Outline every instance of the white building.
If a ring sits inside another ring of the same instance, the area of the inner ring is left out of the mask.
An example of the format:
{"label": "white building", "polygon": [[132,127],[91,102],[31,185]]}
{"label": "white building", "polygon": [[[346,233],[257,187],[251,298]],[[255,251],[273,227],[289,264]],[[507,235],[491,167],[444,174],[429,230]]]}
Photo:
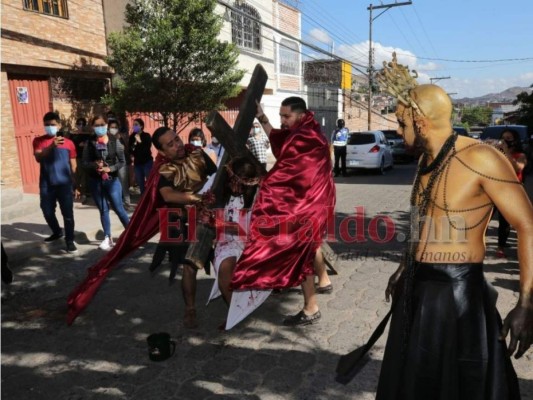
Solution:
{"label": "white building", "polygon": [[[275,127],[279,127],[279,108],[282,100],[290,96],[299,96],[307,100],[307,96],[303,90],[301,46],[299,42],[301,38],[301,15],[299,10],[281,0],[220,0],[216,10],[223,16],[225,21],[220,36],[221,40],[235,43],[240,51],[239,67],[246,71],[241,83],[242,88],[246,89],[256,64],[261,63],[267,72],[269,78],[262,100],[264,111]],[[227,102],[228,107],[238,107],[244,91],[233,101]]]}

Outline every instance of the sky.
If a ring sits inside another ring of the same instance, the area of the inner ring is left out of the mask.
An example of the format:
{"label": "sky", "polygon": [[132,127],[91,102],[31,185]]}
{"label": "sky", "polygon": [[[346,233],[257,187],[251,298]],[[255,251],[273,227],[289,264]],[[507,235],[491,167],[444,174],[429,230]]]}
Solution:
{"label": "sky", "polygon": [[[431,78],[448,78],[432,81],[444,88],[453,98],[476,97],[491,93],[497,93],[514,86],[527,87],[533,85],[533,0],[413,0],[411,5],[392,7],[379,16],[384,9],[373,10],[373,27],[372,31],[375,63],[373,68],[380,68],[383,61],[391,61],[392,52],[396,51],[399,63],[407,65],[419,73],[419,83],[429,83]],[[299,0],[298,5],[301,15],[303,40],[346,59],[361,65],[360,69],[366,71],[368,64],[369,32],[369,5],[393,4],[395,0],[382,1],[342,0]],[[304,46],[301,51],[310,59],[319,59],[328,57]],[[400,4],[408,0],[397,0]]]}

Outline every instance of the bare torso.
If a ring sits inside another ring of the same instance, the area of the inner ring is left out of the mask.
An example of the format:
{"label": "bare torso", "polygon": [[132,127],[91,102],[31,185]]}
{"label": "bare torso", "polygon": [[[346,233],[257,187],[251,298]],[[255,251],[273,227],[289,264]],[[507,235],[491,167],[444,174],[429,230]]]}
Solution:
{"label": "bare torso", "polygon": [[[473,139],[458,137],[456,144],[456,155],[452,155],[437,179],[431,195],[432,201],[428,207],[427,218],[419,235],[420,239],[416,254],[416,260],[433,263],[477,263],[482,262],[485,256],[485,234],[493,209],[493,202],[484,189],[483,184],[484,175],[487,169],[483,162],[489,163],[490,159],[484,160],[479,154],[488,151],[489,156],[493,149],[487,149],[487,145],[479,144]],[[422,188],[426,188],[431,173],[421,177]],[[493,177],[497,178],[502,174],[494,170]],[[417,197],[417,204],[420,204],[420,193]],[[514,186],[511,182],[504,185]]]}

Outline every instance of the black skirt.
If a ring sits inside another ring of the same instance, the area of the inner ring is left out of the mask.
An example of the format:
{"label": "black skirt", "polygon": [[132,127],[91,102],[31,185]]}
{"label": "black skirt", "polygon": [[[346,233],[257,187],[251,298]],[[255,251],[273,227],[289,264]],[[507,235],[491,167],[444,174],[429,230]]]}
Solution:
{"label": "black skirt", "polygon": [[496,308],[497,291],[484,279],[482,264],[435,264],[417,263],[413,288],[412,307],[412,317],[410,323],[410,331],[405,349],[403,343],[405,323],[403,308],[403,293],[399,298],[393,314],[377,391],[376,400],[495,400],[520,399],[518,381],[504,342],[498,340],[502,324]]}

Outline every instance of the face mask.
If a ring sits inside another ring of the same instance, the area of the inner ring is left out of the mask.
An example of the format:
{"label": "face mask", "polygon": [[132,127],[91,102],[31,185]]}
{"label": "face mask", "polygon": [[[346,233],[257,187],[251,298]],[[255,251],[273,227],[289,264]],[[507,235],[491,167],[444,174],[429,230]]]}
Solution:
{"label": "face mask", "polygon": [[45,131],[47,135],[52,136],[56,136],[56,135],[58,131],[58,127],[56,126],[45,126]]}
{"label": "face mask", "polygon": [[213,136],[212,141],[212,145],[217,146],[219,143],[219,141],[215,138]]}
{"label": "face mask", "polygon": [[201,147],[202,147],[202,141],[198,140],[195,140],[191,142],[194,146]]}
{"label": "face mask", "polygon": [[134,125],[133,127],[133,131],[134,133],[138,133],[142,131],[141,126],[139,125]]}
{"label": "face mask", "polygon": [[96,135],[100,137],[106,135],[107,131],[107,126],[97,126],[99,127],[94,127],[94,131]]}
{"label": "face mask", "polygon": [[508,147],[512,147],[514,144],[514,140],[510,140],[509,142],[509,140],[505,140],[505,142]]}
{"label": "face mask", "polygon": [[259,134],[261,131],[262,130],[258,127],[254,127],[254,132],[255,134]]}
{"label": "face mask", "polygon": [[111,128],[110,127],[109,132],[112,135],[116,135],[118,132],[119,131],[118,128]]}

